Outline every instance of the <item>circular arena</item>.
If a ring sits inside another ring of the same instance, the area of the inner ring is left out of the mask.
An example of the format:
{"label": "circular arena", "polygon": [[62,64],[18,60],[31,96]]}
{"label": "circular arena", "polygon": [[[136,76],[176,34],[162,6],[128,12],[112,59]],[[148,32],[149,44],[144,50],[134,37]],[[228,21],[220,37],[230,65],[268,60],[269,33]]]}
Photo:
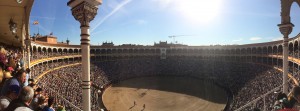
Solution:
{"label": "circular arena", "polygon": [[125,80],[118,83],[112,85],[106,89],[103,95],[103,100],[104,104],[108,110],[115,111],[120,111],[126,109],[134,111],[147,111],[145,110],[152,111],[162,110],[165,111],[195,111],[206,110],[219,111],[224,109],[226,105],[227,99],[227,95],[225,90],[215,85],[212,81],[206,80],[201,80],[189,77],[180,77],[164,76],[160,77],[156,76],[152,77],[142,77]]}

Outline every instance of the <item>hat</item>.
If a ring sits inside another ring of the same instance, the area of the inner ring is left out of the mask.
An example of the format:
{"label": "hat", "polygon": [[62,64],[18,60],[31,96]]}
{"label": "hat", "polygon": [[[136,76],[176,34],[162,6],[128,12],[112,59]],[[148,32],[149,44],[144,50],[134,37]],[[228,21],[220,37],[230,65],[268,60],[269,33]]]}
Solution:
{"label": "hat", "polygon": [[9,79],[9,78],[13,77],[10,72],[4,72],[4,78]]}
{"label": "hat", "polygon": [[9,71],[13,71],[15,70],[11,67],[8,67],[7,70]]}
{"label": "hat", "polygon": [[14,93],[19,94],[20,88],[18,85],[10,85],[9,87],[9,91]]}

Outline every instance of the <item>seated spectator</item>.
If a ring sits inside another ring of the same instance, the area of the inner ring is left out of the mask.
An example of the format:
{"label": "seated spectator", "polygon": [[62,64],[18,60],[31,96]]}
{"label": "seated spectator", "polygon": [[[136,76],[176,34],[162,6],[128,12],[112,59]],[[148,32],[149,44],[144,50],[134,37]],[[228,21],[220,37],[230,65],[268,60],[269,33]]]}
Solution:
{"label": "seated spectator", "polygon": [[7,62],[6,56],[7,52],[6,51],[3,47],[0,47],[0,62],[4,64],[5,66]]}
{"label": "seated spectator", "polygon": [[33,100],[30,105],[33,109],[34,109],[39,106],[37,106],[39,103],[39,99],[44,98],[45,98],[42,94],[42,90],[43,92],[42,88],[38,88],[34,91],[34,95]]}
{"label": "seated spectator", "polygon": [[34,92],[34,91],[30,86],[26,86],[24,87],[23,87],[18,98],[18,99],[13,100],[9,105],[5,111],[34,111],[29,108],[29,104],[30,104],[33,98]]}
{"label": "seated spectator", "polygon": [[8,87],[10,88],[9,89],[7,93],[8,94],[4,94],[6,95],[0,97],[0,111],[2,111],[7,108],[11,101],[17,99],[19,94],[20,87],[16,85],[12,85]]}
{"label": "seated spectator", "polygon": [[289,95],[290,98],[289,99],[290,102],[293,106],[293,108],[300,110],[300,87],[299,86],[295,86],[295,88],[294,86],[290,94]]}
{"label": "seated spectator", "polygon": [[276,101],[274,107],[275,110],[279,110],[284,108],[283,104],[282,103],[283,99],[287,99],[288,98],[287,95],[281,92],[279,93],[278,93]]}
{"label": "seated spectator", "polygon": [[54,103],[54,97],[50,97],[48,100],[48,105],[44,107],[42,111],[55,111],[53,107],[52,107]]}
{"label": "seated spectator", "polygon": [[32,101],[30,105],[33,110],[34,108],[34,111],[42,111],[43,109],[46,105],[45,102],[46,104],[45,100],[46,102],[46,98],[44,96],[40,96],[38,99],[37,103],[31,104],[34,102]]}
{"label": "seated spectator", "polygon": [[66,111],[64,107],[60,105],[59,105],[57,109],[57,111]]}
{"label": "seated spectator", "polygon": [[14,77],[10,79],[5,82],[1,91],[1,95],[3,95],[7,93],[8,89],[8,87],[12,85],[16,85],[20,87],[21,88],[23,87],[26,79],[26,74],[24,70],[21,70],[17,72],[15,76],[16,77]]}

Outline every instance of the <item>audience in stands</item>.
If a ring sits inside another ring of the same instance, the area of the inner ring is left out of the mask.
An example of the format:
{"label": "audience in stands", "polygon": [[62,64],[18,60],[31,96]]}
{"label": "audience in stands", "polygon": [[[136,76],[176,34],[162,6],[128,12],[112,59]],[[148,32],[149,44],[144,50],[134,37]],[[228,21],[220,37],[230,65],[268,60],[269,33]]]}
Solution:
{"label": "audience in stands", "polygon": [[23,87],[26,80],[26,74],[25,70],[19,70],[16,74],[15,76],[10,79],[9,79],[6,81],[5,82],[1,90],[1,95],[4,95],[8,92],[9,86],[14,85],[16,85],[20,87],[21,88]]}
{"label": "audience in stands", "polygon": [[[101,97],[101,93],[111,84],[127,79],[146,76],[188,76],[198,78],[203,78],[210,79],[228,89],[234,95],[230,104],[230,110],[235,110],[266,93],[283,83],[282,80],[281,72],[273,68],[259,64],[239,62],[229,62],[223,59],[204,57],[191,57],[175,56],[162,60],[158,57],[108,57],[102,56],[100,60],[92,63],[91,68],[91,76],[92,86],[91,90],[92,98],[92,110],[102,110],[99,106]],[[7,106],[7,102],[11,103],[8,107],[7,111],[18,108],[37,110],[47,109],[51,111],[56,108],[60,110],[77,110],[83,106],[81,105],[82,99],[81,80],[82,72],[81,65],[67,67],[52,71],[52,69],[58,67],[79,62],[79,60],[66,60],[50,62],[37,65],[31,68],[31,73],[34,78],[47,71],[51,71],[39,79],[38,86],[31,81],[28,86],[23,87],[25,80],[23,74],[30,71],[24,71],[23,68],[22,54],[19,48],[11,46],[2,46],[0,43],[0,87],[2,86],[0,101],[0,107]],[[278,110],[290,108],[291,104],[296,107],[300,98],[299,94],[295,87],[291,94],[286,98],[276,99],[276,94],[272,93],[259,100],[253,106],[244,110],[264,109],[265,104],[268,111],[274,110],[274,103],[276,100],[279,105]],[[32,52],[32,60],[64,55],[77,54],[79,53],[58,52],[48,53],[44,51]],[[297,75],[298,70],[292,69],[288,70],[294,74],[296,79],[300,80],[300,75]],[[10,87],[17,86],[22,89],[18,99],[14,99],[18,91],[17,88]],[[298,51],[293,54],[291,52],[289,56],[297,57]],[[235,61],[244,61],[241,57]],[[2,98],[4,102],[2,104]],[[22,107],[19,106],[21,103]]]}
{"label": "audience in stands", "polygon": [[19,94],[20,87],[17,85],[10,85],[7,93],[4,95],[0,97],[0,111],[2,111],[6,109],[12,100],[14,100],[18,98]]}
{"label": "audience in stands", "polygon": [[29,87],[31,86],[26,86],[24,87],[23,87],[19,95],[18,99],[13,100],[5,110],[6,111],[33,111],[29,106],[33,98],[34,94],[34,92],[33,88]]}

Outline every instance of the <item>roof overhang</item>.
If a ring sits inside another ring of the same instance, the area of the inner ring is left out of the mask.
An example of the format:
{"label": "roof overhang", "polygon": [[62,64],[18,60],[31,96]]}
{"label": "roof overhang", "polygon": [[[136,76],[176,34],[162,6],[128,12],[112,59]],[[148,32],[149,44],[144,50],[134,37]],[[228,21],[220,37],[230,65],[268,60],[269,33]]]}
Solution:
{"label": "roof overhang", "polygon": [[[29,37],[29,18],[32,7],[34,0],[24,0],[20,3],[17,2],[17,0],[1,0],[0,3],[0,42],[11,45],[18,46],[22,46],[24,43],[24,39],[28,37]],[[17,32],[14,36],[10,30],[9,25],[10,27],[9,22],[11,18],[17,25]],[[16,37],[17,35],[18,39]]]}

